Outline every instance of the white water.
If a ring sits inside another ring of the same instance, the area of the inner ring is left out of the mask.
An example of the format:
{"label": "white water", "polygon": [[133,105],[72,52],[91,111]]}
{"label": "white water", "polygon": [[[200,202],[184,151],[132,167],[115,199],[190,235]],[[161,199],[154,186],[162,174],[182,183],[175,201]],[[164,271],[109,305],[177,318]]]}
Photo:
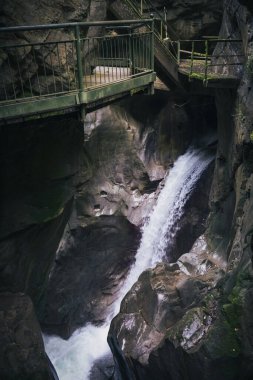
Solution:
{"label": "white water", "polygon": [[119,293],[119,296],[108,316],[106,323],[100,327],[96,327],[90,324],[75,332],[67,342],[58,337],[52,337],[44,336],[46,351],[56,369],[60,380],[85,380],[89,379],[89,372],[94,361],[105,354],[109,353],[109,348],[107,344],[107,335],[112,317],[119,312],[120,303],[122,299],[127,292],[137,280],[140,274],[147,268],[152,267],[164,257],[166,248],[175,233],[175,225],[182,215],[185,204],[198,180],[205,169],[212,160],[212,156],[198,149],[190,149],[176,161],[165,181],[164,187],[159,195],[157,203],[152,212],[149,219],[143,228],[141,243],[136,255],[136,260],[122,288]]}

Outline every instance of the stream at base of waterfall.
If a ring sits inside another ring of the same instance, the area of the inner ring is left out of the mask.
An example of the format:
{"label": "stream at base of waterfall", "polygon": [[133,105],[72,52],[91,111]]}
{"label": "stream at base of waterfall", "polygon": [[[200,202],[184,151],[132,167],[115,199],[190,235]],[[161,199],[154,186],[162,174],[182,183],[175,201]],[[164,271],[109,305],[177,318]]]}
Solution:
{"label": "stream at base of waterfall", "polygon": [[94,362],[110,352],[107,342],[107,336],[111,320],[119,311],[121,300],[137,280],[141,273],[148,268],[153,267],[165,258],[166,249],[177,231],[174,227],[184,212],[184,206],[202,174],[214,158],[213,154],[204,149],[198,149],[190,147],[185,154],[179,157],[165,179],[164,186],[161,191],[151,214],[142,229],[142,236],[139,248],[136,254],[136,259],[119,293],[118,298],[109,311],[105,324],[99,327],[89,324],[78,330],[67,340],[64,340],[58,337],[45,335],[44,339],[46,351],[54,366],[58,374],[60,380],[88,380],[90,371]]}

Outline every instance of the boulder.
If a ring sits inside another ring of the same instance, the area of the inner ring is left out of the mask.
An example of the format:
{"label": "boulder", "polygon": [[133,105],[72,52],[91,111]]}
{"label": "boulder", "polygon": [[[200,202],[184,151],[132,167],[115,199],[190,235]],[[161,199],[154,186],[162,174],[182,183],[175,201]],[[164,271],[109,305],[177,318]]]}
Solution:
{"label": "boulder", "polygon": [[1,378],[5,380],[59,380],[45,352],[39,324],[35,315],[32,303],[29,297],[22,293],[6,293],[0,293],[0,368]]}

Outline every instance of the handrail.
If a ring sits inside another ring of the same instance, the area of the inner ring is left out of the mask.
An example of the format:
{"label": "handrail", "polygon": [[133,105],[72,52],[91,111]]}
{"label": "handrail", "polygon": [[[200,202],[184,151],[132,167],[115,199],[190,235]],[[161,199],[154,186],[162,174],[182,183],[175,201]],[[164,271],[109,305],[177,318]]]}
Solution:
{"label": "handrail", "polygon": [[[29,31],[33,30],[54,29],[69,28],[73,27],[73,29],[77,26],[81,27],[110,26],[131,25],[140,23],[140,20],[114,20],[112,21],[106,21],[84,22],[76,22],[66,23],[52,24],[30,25],[3,27],[0,28],[0,32],[10,32]],[[153,20],[149,19],[141,19],[141,23],[144,24],[151,24]]]}

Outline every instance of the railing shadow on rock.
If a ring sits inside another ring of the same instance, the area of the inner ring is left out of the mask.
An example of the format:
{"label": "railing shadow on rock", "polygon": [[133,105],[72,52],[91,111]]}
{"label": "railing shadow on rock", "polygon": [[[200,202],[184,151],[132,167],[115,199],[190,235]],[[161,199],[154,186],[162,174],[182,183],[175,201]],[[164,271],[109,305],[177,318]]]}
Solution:
{"label": "railing shadow on rock", "polygon": [[[150,19],[145,20],[86,22],[0,28],[0,119],[2,106],[7,106],[24,102],[31,102],[32,106],[36,100],[57,99],[66,95],[75,95],[78,104],[85,104],[88,100],[85,94],[117,83],[122,82],[122,90],[133,90],[137,86],[149,84],[154,81],[154,46],[153,29],[154,21]],[[99,36],[89,37],[87,33],[89,27],[99,27]],[[143,79],[132,83],[132,87],[124,84],[127,80],[143,77],[149,73],[148,82]],[[106,97],[111,91],[101,94],[97,93],[98,98]],[[92,99],[96,101],[96,94],[93,94]]]}

